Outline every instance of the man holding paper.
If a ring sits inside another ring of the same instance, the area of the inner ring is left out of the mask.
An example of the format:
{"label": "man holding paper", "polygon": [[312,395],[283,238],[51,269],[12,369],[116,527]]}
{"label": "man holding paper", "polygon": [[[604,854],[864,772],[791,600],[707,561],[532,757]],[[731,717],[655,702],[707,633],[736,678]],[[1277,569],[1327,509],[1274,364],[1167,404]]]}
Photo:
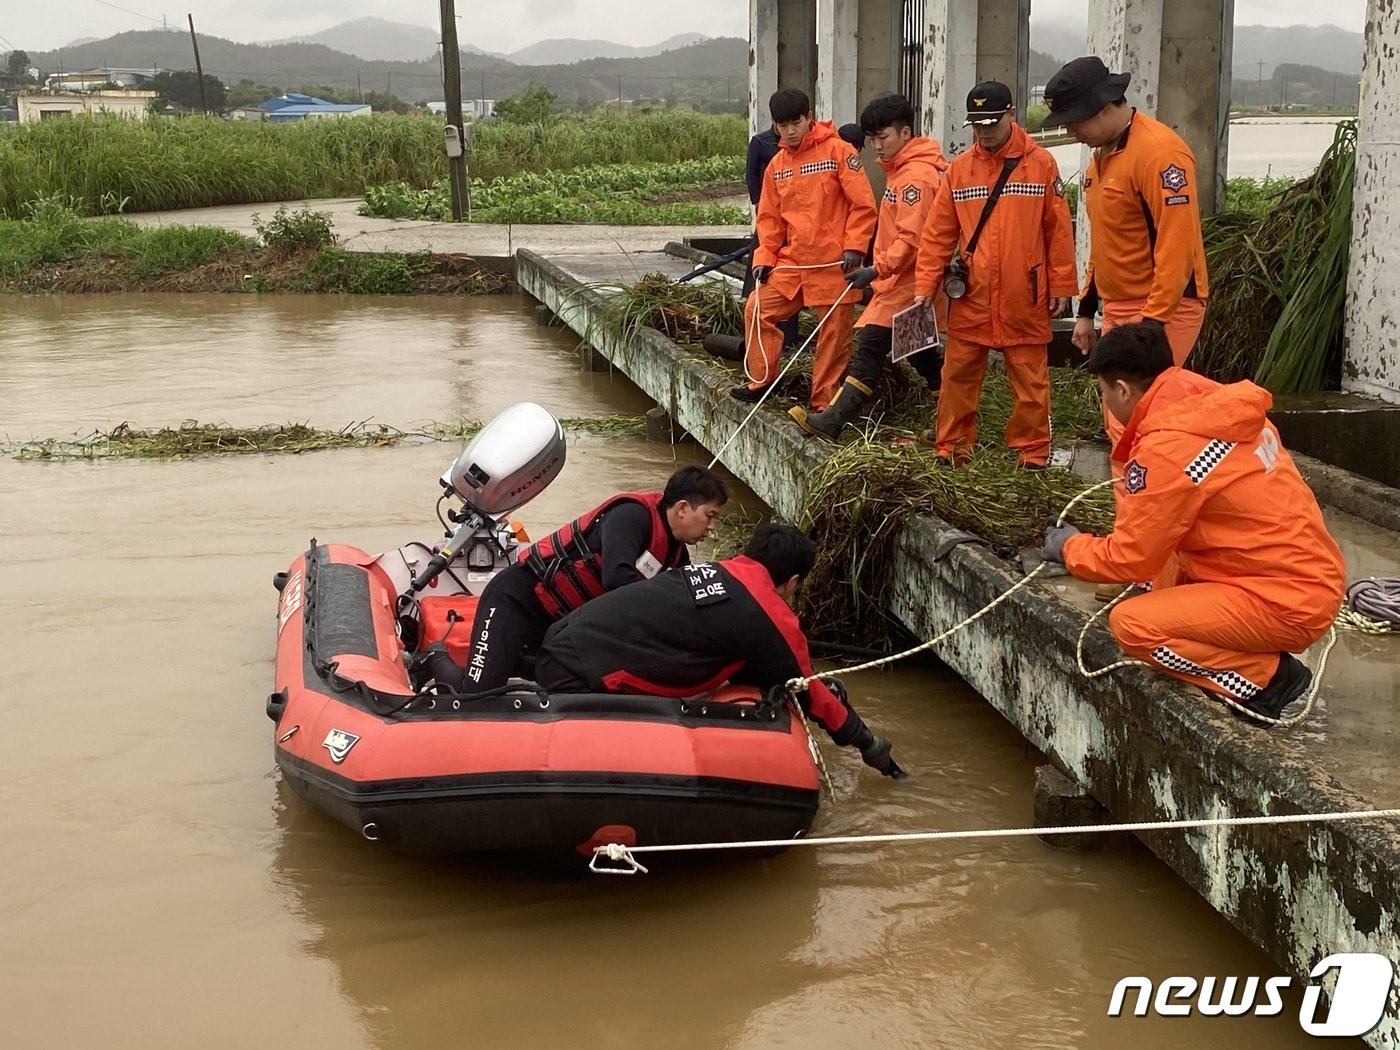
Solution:
{"label": "man holding paper", "polygon": [[[914,271],[920,233],[947,164],[937,141],[914,133],[914,108],[904,96],[891,94],[875,98],[861,113],[861,125],[888,180],[880,205],[872,265],[854,271],[849,279],[856,288],[870,287],[874,294],[857,323],[859,341],[842,386],[826,410],[810,413],[800,405],[789,412],[806,432],[834,440],[843,426],[862,413],[892,351],[892,328],[894,315],[914,304]],[[910,357],[911,363],[934,390],[938,384],[937,360],[932,349]]]}
{"label": "man holding paper", "polygon": [[940,462],[957,466],[970,458],[976,441],[978,404],[990,350],[1002,352],[1015,403],[1006,431],[1006,443],[1018,453],[1018,466],[1043,470],[1050,455],[1050,389],[1047,360],[1051,334],[1050,319],[1063,313],[1077,290],[1077,273],[1069,213],[1056,161],[1017,124],[1010,89],[996,81],[976,86],[967,98],[967,124],[973,128],[975,144],[950,164],[922,235],[915,277],[916,302],[929,303],[940,286],[950,299],[942,379],[935,431],[923,431],[918,443],[935,447]]}

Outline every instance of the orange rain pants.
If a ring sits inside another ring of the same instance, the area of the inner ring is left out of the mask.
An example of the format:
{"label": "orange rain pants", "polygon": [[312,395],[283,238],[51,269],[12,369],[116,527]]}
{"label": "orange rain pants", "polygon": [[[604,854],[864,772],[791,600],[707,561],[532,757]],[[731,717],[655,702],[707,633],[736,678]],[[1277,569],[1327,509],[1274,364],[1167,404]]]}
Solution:
{"label": "orange rain pants", "polygon": [[[1199,335],[1204,319],[1206,299],[1184,298],[1179,301],[1171,319],[1165,326],[1165,334],[1170,344],[1174,365],[1183,367]],[[1102,304],[1102,320],[1101,335],[1120,325],[1140,322],[1148,299],[1144,298],[1106,301]],[[1110,449],[1116,447],[1125,427],[1104,407],[1103,414]],[[1113,476],[1120,477],[1123,473],[1124,465],[1115,461],[1112,464]]]}
{"label": "orange rain pants", "polygon": [[[936,420],[937,454],[958,464],[970,458],[977,437],[977,416],[981,390],[987,366],[989,349],[948,335],[946,342]],[[1007,424],[1005,436],[1007,445],[1018,452],[1018,463],[1039,466],[1047,465],[1051,444],[1050,412],[1051,404],[1046,344],[1035,344],[1001,348],[1014,399],[1014,407]]]}
{"label": "orange rain pants", "polygon": [[1124,652],[1170,675],[1214,693],[1226,695],[1237,701],[1247,700],[1267,685],[1278,668],[1280,652],[1304,652],[1327,628],[1329,620],[1301,626],[1289,624],[1251,591],[1224,583],[1193,583],[1164,587],[1158,582],[1149,593],[1124,600],[1109,613],[1109,629]]}
{"label": "orange rain pants", "polygon": [[[745,303],[745,363],[754,388],[760,388],[775,380],[781,370],[780,359],[783,337],[777,323],[792,317],[805,305],[810,305],[817,311],[819,319],[826,316],[831,304],[804,304],[800,287],[792,299],[768,283],[756,287]],[[850,359],[855,304],[852,300],[836,306],[817,333],[812,375],[811,407],[814,412],[824,410],[835,397]],[[755,328],[759,337],[754,339]]]}

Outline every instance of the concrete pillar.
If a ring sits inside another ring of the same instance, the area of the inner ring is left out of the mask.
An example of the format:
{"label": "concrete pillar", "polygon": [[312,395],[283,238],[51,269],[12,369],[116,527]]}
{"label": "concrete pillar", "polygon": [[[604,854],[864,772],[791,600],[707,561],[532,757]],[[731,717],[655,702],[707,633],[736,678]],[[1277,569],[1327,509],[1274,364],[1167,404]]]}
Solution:
{"label": "concrete pillar", "polygon": [[964,127],[967,94],[978,82],[997,79],[1010,87],[1019,109],[1024,113],[1029,87],[1029,22],[1030,0],[925,0],[924,72],[922,121],[924,133],[939,140],[949,157],[971,146],[971,134]]}
{"label": "concrete pillar", "polygon": [[1345,328],[1342,388],[1400,404],[1400,340],[1396,335],[1395,318],[1400,317],[1400,282],[1395,281],[1393,263],[1400,248],[1400,97],[1391,89],[1400,77],[1400,9],[1390,0],[1368,0],[1356,152],[1356,165]]}
{"label": "concrete pillar", "polygon": [[1228,115],[1232,78],[1231,68],[1234,12],[1234,0],[1179,0],[1162,6],[1162,16],[1157,111],[1152,114],[1175,129],[1183,137],[1195,156],[1199,186],[1199,206],[1203,215],[1213,213],[1224,201],[1228,137]]}
{"label": "concrete pillar", "polygon": [[899,85],[899,48],[902,41],[902,0],[816,0],[817,48],[817,66],[815,112],[818,119],[831,120],[840,125],[858,121],[860,110],[872,97],[897,90]]}
{"label": "concrete pillar", "polygon": [[941,142],[943,151],[949,157],[966,149],[971,144],[971,137],[964,128],[966,94],[977,82],[979,7],[977,0],[925,0],[924,74],[922,115],[923,133]]}
{"label": "concrete pillar", "polygon": [[816,69],[816,0],[749,0],[749,98],[751,135],[771,126],[768,104],[770,96],[781,87],[795,87],[814,97]]}
{"label": "concrete pillar", "polygon": [[[1034,826],[1038,828],[1061,828],[1100,825],[1114,822],[1111,814],[1078,783],[1051,765],[1047,764],[1036,768],[1034,792]],[[1038,836],[1044,844],[1067,851],[1082,852],[1101,850],[1126,850],[1132,848],[1132,836],[1125,832],[1087,832],[1082,834],[1066,834]]]}

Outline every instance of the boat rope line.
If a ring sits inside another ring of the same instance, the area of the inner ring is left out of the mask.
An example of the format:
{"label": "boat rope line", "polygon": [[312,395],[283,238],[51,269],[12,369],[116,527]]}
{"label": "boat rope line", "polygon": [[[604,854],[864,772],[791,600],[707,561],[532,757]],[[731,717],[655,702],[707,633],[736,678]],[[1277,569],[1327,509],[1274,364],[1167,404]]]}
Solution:
{"label": "boat rope line", "polygon": [[[769,396],[775,391],[788,371],[799,359],[819,333],[826,322],[845,299],[852,286],[848,283],[846,288],[827,311],[798,349],[791,354],[787,362],[772,381],[768,383],[761,396],[738,426],[721,445],[707,466],[711,469],[718,463],[723,453],[761,408]],[[841,264],[837,262],[805,266],[785,264],[774,269],[821,269]],[[749,345],[746,342],[744,370],[747,380],[757,382],[749,373],[747,362]],[[760,308],[756,301],[753,317],[756,326],[760,315]],[[756,287],[753,294],[758,294]]]}
{"label": "boat rope line", "polygon": [[[825,673],[840,676],[882,668],[932,648],[991,612],[1040,575],[1048,563],[1043,562],[988,604],[934,637],[912,648],[867,662]],[[1242,717],[1268,726],[1288,728],[1302,721],[1310,714],[1318,694],[1329,655],[1336,641],[1336,627],[1343,624],[1339,615],[1338,622],[1329,628],[1312,682],[1303,697],[1304,705],[1299,712],[1286,718],[1275,718],[1253,711],[1223,693],[1212,693],[1212,697],[1219,700]],[[1113,600],[1089,617],[1079,634],[1076,643],[1076,661],[1078,669],[1084,677],[1094,679],[1117,669],[1139,666],[1155,669],[1154,665],[1136,659],[1126,658],[1097,669],[1087,668],[1084,657],[1084,644],[1090,630],[1097,621],[1131,593],[1133,587],[1124,588]],[[1067,503],[1056,519],[1056,525],[1062,525],[1073,508],[1092,493],[1122,480],[1118,478],[1110,478],[1086,488]],[[795,697],[823,674],[792,678],[786,684],[789,694]]]}
{"label": "boat rope line", "polygon": [[[1129,833],[1288,824],[1315,824],[1400,818],[1400,809],[1208,818],[1056,827],[1000,828],[864,835],[630,846],[618,843],[603,844],[594,848],[588,869],[598,874],[630,875],[649,872],[636,858],[640,853],[707,852],[737,849],[769,849],[812,846],[862,845],[1058,836],[1125,832]],[[604,861],[623,866],[617,867],[604,866]]]}

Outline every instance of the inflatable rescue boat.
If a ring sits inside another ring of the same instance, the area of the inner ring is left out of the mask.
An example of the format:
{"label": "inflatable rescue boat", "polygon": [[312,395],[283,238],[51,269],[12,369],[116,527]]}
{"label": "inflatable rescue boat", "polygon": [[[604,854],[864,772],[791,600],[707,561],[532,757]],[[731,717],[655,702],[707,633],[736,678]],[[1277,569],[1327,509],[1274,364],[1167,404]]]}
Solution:
{"label": "inflatable rescue boat", "polygon": [[787,699],[733,686],[688,699],[606,694],[547,694],[527,680],[514,679],[503,689],[479,695],[444,693],[419,670],[418,654],[440,641],[463,662],[478,595],[494,574],[520,558],[523,533],[504,518],[547,486],[563,466],[566,442],[556,419],[538,404],[522,403],[501,414],[475,438],[442,478],[443,499],[463,504],[447,514],[459,527],[436,547],[417,542],[377,556],[347,545],[312,543],[274,582],[278,589],[275,689],[268,699],[278,767],[297,795],[363,836],[401,853],[446,854],[485,850],[576,851],[587,854],[606,842],[639,845],[794,838],[806,832],[818,811],[819,779],[807,730]]}

